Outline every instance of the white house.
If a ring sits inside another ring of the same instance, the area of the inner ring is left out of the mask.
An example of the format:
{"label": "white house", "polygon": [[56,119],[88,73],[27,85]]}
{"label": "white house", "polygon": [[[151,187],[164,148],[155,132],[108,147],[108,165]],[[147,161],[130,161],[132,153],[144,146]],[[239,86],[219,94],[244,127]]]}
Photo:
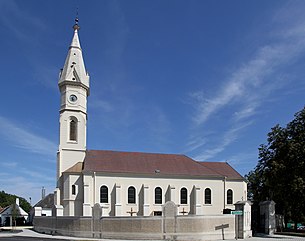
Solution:
{"label": "white house", "polygon": [[[28,218],[28,214],[19,206],[19,198],[16,198],[16,203],[14,203],[4,208],[0,211],[0,226],[6,226],[19,225],[23,225],[27,222]],[[13,222],[15,221],[16,223]]]}
{"label": "white house", "polygon": [[58,83],[61,96],[60,117],[60,130],[59,147],[57,155],[57,187],[54,193],[55,197],[56,215],[73,216],[92,216],[92,206],[97,203],[101,204],[103,210],[102,215],[109,216],[162,215],[162,205],[170,200],[179,205],[178,214],[183,215],[193,214],[204,215],[222,214],[224,208],[234,209],[234,202],[247,200],[247,186],[242,176],[235,171],[228,163],[220,162],[198,162],[184,155],[94,150],[88,150],[86,144],[87,110],[87,99],[89,95],[89,76],[85,67],[78,35],[79,27],[76,21],[74,28],[74,34]]}

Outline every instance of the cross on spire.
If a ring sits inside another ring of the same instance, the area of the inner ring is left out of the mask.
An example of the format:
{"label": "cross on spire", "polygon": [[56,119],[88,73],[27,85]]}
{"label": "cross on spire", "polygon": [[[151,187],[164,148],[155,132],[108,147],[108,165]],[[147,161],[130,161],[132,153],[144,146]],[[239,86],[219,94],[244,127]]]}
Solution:
{"label": "cross on spire", "polygon": [[78,24],[79,20],[77,16],[75,19],[75,23],[73,27],[74,30],[79,30],[80,28]]}

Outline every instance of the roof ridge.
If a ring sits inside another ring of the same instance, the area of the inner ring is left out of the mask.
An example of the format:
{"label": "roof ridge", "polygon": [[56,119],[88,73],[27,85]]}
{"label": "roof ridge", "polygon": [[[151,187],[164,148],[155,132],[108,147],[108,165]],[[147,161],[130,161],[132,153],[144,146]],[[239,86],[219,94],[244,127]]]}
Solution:
{"label": "roof ridge", "polygon": [[161,155],[169,155],[180,156],[184,156],[189,158],[193,160],[193,159],[189,157],[184,154],[171,153],[167,153],[153,152],[136,151],[127,151],[111,150],[95,150],[91,149],[93,150],[87,150],[86,152],[96,151],[99,152],[108,152],[125,153],[135,153],[144,154]]}

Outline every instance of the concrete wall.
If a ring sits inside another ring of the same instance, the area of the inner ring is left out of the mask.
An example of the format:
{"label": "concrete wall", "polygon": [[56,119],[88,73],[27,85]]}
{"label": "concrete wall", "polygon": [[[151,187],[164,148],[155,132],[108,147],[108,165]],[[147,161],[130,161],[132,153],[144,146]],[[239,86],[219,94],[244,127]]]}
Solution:
{"label": "concrete wall", "polygon": [[34,229],[39,232],[51,234],[55,234],[82,237],[86,237],[124,239],[166,239],[189,240],[205,240],[228,239],[235,239],[235,217],[232,215],[206,216],[189,216],[163,217],[103,217],[100,219],[95,219],[91,217],[35,217],[34,222]]}

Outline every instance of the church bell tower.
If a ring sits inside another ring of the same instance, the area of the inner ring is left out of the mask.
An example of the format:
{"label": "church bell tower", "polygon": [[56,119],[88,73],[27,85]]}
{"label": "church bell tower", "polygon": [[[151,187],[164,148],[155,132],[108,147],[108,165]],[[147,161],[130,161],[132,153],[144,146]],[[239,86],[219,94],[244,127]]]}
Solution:
{"label": "church bell tower", "polygon": [[59,147],[57,155],[57,180],[59,180],[62,175],[62,173],[80,162],[84,161],[86,150],[86,136],[87,114],[87,98],[89,95],[89,76],[85,68],[82,52],[78,35],[78,32],[80,28],[78,24],[78,19],[76,19],[73,27],[74,33],[63,68],[60,73],[58,84],[61,96],[60,107],[60,116],[59,120],[60,124],[60,130]]}

